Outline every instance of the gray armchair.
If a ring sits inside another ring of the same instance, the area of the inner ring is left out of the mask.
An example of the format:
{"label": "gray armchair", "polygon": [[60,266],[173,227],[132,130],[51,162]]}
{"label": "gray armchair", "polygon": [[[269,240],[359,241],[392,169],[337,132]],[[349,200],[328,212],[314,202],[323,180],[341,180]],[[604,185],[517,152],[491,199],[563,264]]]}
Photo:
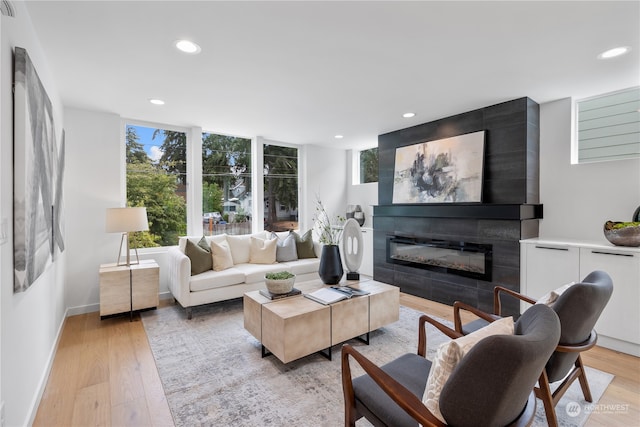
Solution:
{"label": "gray armchair", "polygon": [[[541,399],[544,405],[548,424],[553,427],[558,425],[554,407],[575,380],[579,380],[585,400],[592,403],[592,398],[580,353],[594,347],[597,341],[597,333],[593,328],[609,300],[613,290],[612,280],[608,274],[602,271],[594,271],[586,276],[583,281],[568,288],[551,306],[558,316],[561,326],[560,342],[548,361],[535,389],[536,396]],[[456,331],[465,335],[485,325],[501,315],[500,295],[505,294],[535,305],[536,300],[502,287],[495,287],[494,292],[494,313],[489,315],[463,303],[458,302],[454,303],[454,321]],[[460,310],[470,311],[480,318],[465,325],[461,323]],[[564,379],[563,382],[552,391],[549,384]]]}
{"label": "gray armchair", "polygon": [[[461,426],[500,425],[529,425],[535,414],[535,398],[532,390],[560,337],[560,325],[557,315],[548,307],[540,305],[529,310],[515,323],[515,335],[495,335],[482,339],[463,357],[445,384],[439,399],[440,410],[448,425]],[[450,337],[454,339],[463,335],[423,314],[419,321],[418,354],[406,354],[380,368],[348,344],[342,347],[342,378],[345,403],[345,426],[354,426],[357,420],[364,417],[376,426],[410,427],[445,425],[427,409],[422,400],[431,364],[426,358],[426,342],[425,323],[430,323]],[[358,363],[367,374],[354,379],[351,375],[350,358]]]}

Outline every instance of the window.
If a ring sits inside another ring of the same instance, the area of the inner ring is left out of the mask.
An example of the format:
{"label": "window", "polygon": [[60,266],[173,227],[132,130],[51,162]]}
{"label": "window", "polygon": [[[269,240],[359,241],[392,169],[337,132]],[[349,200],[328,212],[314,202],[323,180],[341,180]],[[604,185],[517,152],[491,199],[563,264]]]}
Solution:
{"label": "window", "polygon": [[223,234],[251,234],[251,140],[239,137],[209,133],[202,133],[202,183],[203,231],[204,235]]}
{"label": "window", "polygon": [[640,157],[640,87],[633,88],[576,101],[577,121],[577,157],[574,152],[573,163],[580,163],[633,158]]}
{"label": "window", "polygon": [[186,234],[186,134],[179,131],[126,124],[126,182],[127,206],[146,206],[150,230],[140,233],[132,233],[131,237],[136,247],[147,247],[177,245],[178,236]]}
{"label": "window", "polygon": [[[151,230],[143,233],[134,233],[131,244],[137,247],[172,246],[178,244],[178,237],[201,228],[204,235],[228,234],[235,235],[251,233],[257,222],[268,231],[298,229],[298,151],[297,147],[257,141],[262,147],[261,159],[251,155],[254,141],[241,137],[204,132],[200,136],[188,130],[169,126],[139,123],[124,121],[126,154],[126,182],[127,204],[131,206],[146,206]],[[252,176],[263,186],[264,204],[253,207]],[[187,154],[196,161],[194,167],[187,167]],[[191,192],[202,187],[201,199]],[[256,165],[260,165],[260,170],[255,172]],[[191,210],[192,205],[196,205],[196,211]]]}
{"label": "window", "polygon": [[283,231],[298,229],[298,148],[267,144],[263,144],[264,184],[264,228],[268,231]]}
{"label": "window", "polygon": [[378,148],[376,147],[367,150],[359,151],[359,183],[362,184],[367,183],[378,182]]}

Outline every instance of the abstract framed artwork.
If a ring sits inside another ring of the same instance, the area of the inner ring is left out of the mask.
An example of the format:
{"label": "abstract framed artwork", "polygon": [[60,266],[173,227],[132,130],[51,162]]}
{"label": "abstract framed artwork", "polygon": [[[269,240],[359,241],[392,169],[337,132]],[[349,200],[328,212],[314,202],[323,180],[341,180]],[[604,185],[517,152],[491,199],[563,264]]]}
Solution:
{"label": "abstract framed artwork", "polygon": [[443,139],[425,142],[397,148],[395,154],[393,193],[392,203],[397,204],[440,203],[473,203],[482,201],[482,194],[485,136],[485,130]]}
{"label": "abstract framed artwork", "polygon": [[64,168],[64,131],[59,148],[56,142],[56,134],[52,104],[25,49],[15,47],[14,101],[14,292],[22,292],[28,289],[45,270],[54,262],[57,253],[64,250],[62,215],[62,195]]}

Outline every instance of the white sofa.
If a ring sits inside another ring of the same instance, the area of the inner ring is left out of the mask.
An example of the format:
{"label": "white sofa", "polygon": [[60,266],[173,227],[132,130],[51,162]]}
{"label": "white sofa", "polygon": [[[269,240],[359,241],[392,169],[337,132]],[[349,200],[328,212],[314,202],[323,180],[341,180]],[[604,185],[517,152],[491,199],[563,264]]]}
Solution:
{"label": "white sofa", "polygon": [[[270,272],[289,271],[296,275],[296,282],[306,281],[319,278],[318,271],[320,259],[321,246],[318,242],[313,243],[316,258],[306,258],[284,262],[276,262],[272,264],[253,264],[249,262],[249,253],[252,236],[261,239],[268,239],[272,236],[270,232],[261,232],[256,234],[237,236],[218,235],[205,237],[209,247],[212,241],[228,245],[234,262],[232,267],[219,271],[210,270],[191,276],[191,260],[185,253],[186,239],[197,245],[203,236],[187,236],[179,238],[179,246],[169,248],[168,255],[168,275],[170,291],[178,303],[185,308],[189,319],[193,316],[191,307],[205,304],[242,297],[244,293],[265,288],[264,279],[265,273]],[[283,239],[289,232],[277,233]]]}

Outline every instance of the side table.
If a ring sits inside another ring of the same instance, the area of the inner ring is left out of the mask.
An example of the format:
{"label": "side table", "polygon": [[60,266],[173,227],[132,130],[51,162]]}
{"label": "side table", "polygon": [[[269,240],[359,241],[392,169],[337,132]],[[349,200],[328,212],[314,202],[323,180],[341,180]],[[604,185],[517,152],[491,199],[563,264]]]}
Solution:
{"label": "side table", "polygon": [[114,315],[128,312],[132,321],[134,311],[157,308],[159,301],[159,265],[153,260],[141,260],[139,264],[130,265],[102,264],[99,271],[100,281],[100,313],[101,319]]}

